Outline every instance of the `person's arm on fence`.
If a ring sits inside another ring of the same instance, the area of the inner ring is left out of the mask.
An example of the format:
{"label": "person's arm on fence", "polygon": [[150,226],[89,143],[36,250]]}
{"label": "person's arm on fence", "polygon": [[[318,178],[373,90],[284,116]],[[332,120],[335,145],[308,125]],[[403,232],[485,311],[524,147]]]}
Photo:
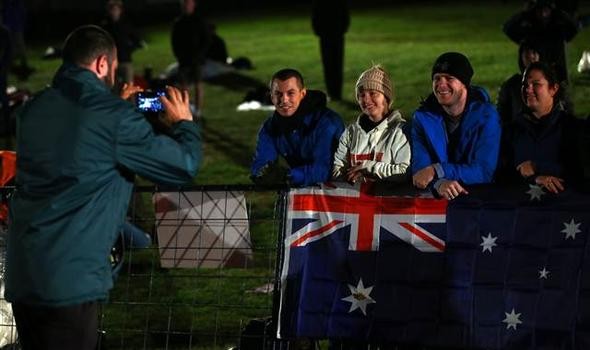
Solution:
{"label": "person's arm on fence", "polygon": [[260,129],[258,135],[256,148],[251,168],[251,177],[254,179],[262,176],[263,169],[266,169],[277,161],[278,155],[274,141],[270,134],[270,120],[267,120]]}
{"label": "person's arm on fence", "polygon": [[492,106],[488,106],[486,114],[481,117],[487,119],[480,127],[476,141],[474,145],[472,160],[469,162],[460,164],[445,162],[440,163],[444,173],[444,178],[453,180],[457,180],[465,184],[491,183],[498,163],[499,152],[501,139],[501,129],[496,110]]}
{"label": "person's arm on fence", "polygon": [[413,177],[413,182],[415,186],[421,189],[424,189],[436,179],[436,173],[432,163],[435,163],[430,154],[426,132],[420,118],[419,118],[415,112],[411,128],[411,151],[412,153],[411,170]]}

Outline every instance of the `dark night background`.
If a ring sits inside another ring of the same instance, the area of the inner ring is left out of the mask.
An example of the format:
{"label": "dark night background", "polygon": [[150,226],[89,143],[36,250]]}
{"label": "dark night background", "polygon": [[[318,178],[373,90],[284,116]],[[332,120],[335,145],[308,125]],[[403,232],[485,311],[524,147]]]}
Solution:
{"label": "dark night background", "polygon": [[[72,29],[78,25],[97,22],[104,17],[104,11],[106,0],[24,0],[29,18],[27,25],[27,39],[33,42],[46,39],[62,38]],[[302,13],[310,9],[311,0],[280,1],[274,0],[227,0],[223,1],[207,0],[199,0],[199,7],[203,14],[213,18],[237,16],[242,17],[262,13],[280,13],[284,15],[290,12]],[[135,23],[140,26],[150,24],[169,23],[180,13],[180,0],[124,0],[127,16]],[[349,1],[353,9],[361,9],[380,7],[393,7],[409,2],[398,0],[340,0]],[[429,4],[447,3],[451,6],[461,3],[469,4],[497,2],[499,6],[506,3],[525,3],[521,0],[493,0],[451,1],[413,0],[413,4],[418,2]],[[590,2],[590,0],[580,0],[579,5]]]}

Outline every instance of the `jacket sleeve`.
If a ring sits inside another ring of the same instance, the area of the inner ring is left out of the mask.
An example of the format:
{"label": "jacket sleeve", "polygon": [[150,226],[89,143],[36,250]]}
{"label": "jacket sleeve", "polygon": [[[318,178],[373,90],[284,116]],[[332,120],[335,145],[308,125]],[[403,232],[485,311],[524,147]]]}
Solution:
{"label": "jacket sleeve", "polygon": [[133,112],[121,120],[117,133],[117,143],[115,149],[115,156],[118,163],[141,176],[160,184],[175,185],[182,185],[192,180],[202,160],[199,131],[197,125],[188,121],[182,121],[173,125],[171,135],[156,135],[153,131],[151,126],[141,114]]}
{"label": "jacket sleeve", "polygon": [[411,165],[411,171],[412,175],[424,168],[436,162],[431,158],[428,146],[428,142],[424,126],[417,111],[414,115],[411,127],[411,154],[412,158]]}
{"label": "jacket sleeve", "polygon": [[380,179],[386,179],[399,180],[405,178],[400,175],[405,175],[410,164],[411,156],[410,144],[401,129],[396,131],[396,135],[393,139],[392,144],[388,145],[389,150],[388,151],[392,153],[391,162],[385,162],[369,160],[363,162],[363,166],[369,173],[374,175]]}
{"label": "jacket sleeve", "polygon": [[276,149],[275,144],[269,132],[269,120],[263,124],[263,125],[259,131],[257,139],[257,143],[252,165],[251,168],[251,175],[255,177],[260,175],[261,169],[266,165],[277,160],[278,156],[278,153]]}
{"label": "jacket sleeve", "polygon": [[564,41],[569,42],[575,37],[578,32],[578,27],[575,19],[566,12],[562,10],[555,9],[553,13],[555,25],[555,30],[558,30],[562,34]]}
{"label": "jacket sleeve", "polygon": [[198,25],[197,31],[193,35],[197,36],[197,44],[193,47],[195,51],[193,54],[197,64],[203,64],[206,60],[207,53],[211,45],[212,39],[212,35],[211,31],[208,27],[208,23],[203,20],[201,20]]}
{"label": "jacket sleeve", "polygon": [[543,161],[539,161],[535,163],[536,167],[536,173],[539,175],[550,175],[560,177],[560,176],[564,176],[564,169],[562,165],[558,162]]}
{"label": "jacket sleeve", "polygon": [[332,178],[334,179],[343,178],[344,174],[349,167],[350,141],[350,130],[351,129],[347,128],[340,137],[338,145],[336,152],[334,156],[334,162],[332,170]]}
{"label": "jacket sleeve", "polygon": [[444,178],[452,180],[457,180],[467,184],[475,184],[488,183],[492,182],[494,174],[498,161],[501,138],[501,130],[497,113],[493,107],[489,106],[485,112],[489,115],[481,117],[487,119],[480,127],[477,138],[473,144],[473,149],[471,152],[470,161],[466,163],[456,164],[445,162],[441,163],[444,173]]}
{"label": "jacket sleeve", "polygon": [[344,126],[340,118],[333,115],[325,115],[314,131],[313,135],[315,141],[315,145],[312,156],[312,163],[291,169],[289,175],[291,183],[298,186],[306,186],[324,182],[329,180],[332,168],[334,156],[340,137],[344,130]]}

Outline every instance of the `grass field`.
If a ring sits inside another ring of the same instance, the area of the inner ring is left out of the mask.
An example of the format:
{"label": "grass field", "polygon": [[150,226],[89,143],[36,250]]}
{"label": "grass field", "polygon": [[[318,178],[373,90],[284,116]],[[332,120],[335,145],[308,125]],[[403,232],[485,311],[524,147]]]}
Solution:
{"label": "grass field", "polygon": [[[490,1],[485,4],[458,3],[415,5],[409,4],[373,9],[357,7],[353,9],[350,29],[346,36],[344,102],[330,103],[330,107],[339,112],[347,123],[357,117],[358,109],[354,102],[353,89],[358,74],[374,63],[380,63],[390,71],[394,81],[396,93],[395,105],[407,119],[422,99],[430,93],[430,71],[434,59],[444,51],[461,51],[469,57],[475,70],[474,83],[488,89],[495,101],[500,83],[518,70],[516,56],[517,46],[506,38],[500,29],[502,24],[521,4]],[[271,253],[260,254],[249,271],[162,271],[153,263],[158,258],[149,250],[136,256],[127,271],[123,271],[113,295],[114,304],[105,310],[105,322],[111,327],[125,326],[131,328],[175,329],[190,333],[194,329],[205,332],[236,334],[242,321],[261,315],[256,307],[269,309],[268,300],[247,295],[243,292],[261,283],[272,273]],[[294,67],[304,74],[308,88],[325,90],[317,38],[312,33],[308,14],[303,8],[296,11],[271,11],[243,16],[236,14],[211,19],[217,26],[219,34],[224,38],[231,56],[247,56],[254,64],[256,69],[242,73],[265,83],[273,72],[284,67]],[[247,90],[228,89],[220,85],[206,84],[205,121],[203,132],[205,160],[195,182],[199,184],[232,184],[249,183],[249,166],[256,140],[256,132],[269,112],[237,112],[236,107],[242,100]],[[169,24],[144,28],[148,48],[137,52],[134,57],[136,70],[140,72],[148,66],[158,73],[173,61],[169,41]],[[575,69],[583,50],[590,49],[590,30],[580,32],[568,48],[569,66],[572,84],[571,91],[578,116],[585,117],[590,113],[590,88]],[[45,45],[30,47],[31,62],[38,72],[23,86],[35,91],[48,84],[59,62],[39,60]],[[254,243],[261,242],[260,249],[274,248],[276,232],[269,232],[270,223],[262,223],[251,227]],[[272,200],[262,194],[249,197],[253,202],[252,217],[272,217]],[[164,308],[153,317],[139,300],[178,305]],[[230,305],[254,306],[244,310],[228,307],[221,313],[206,305]],[[196,342],[198,348],[223,348],[224,344],[203,344]],[[134,301],[126,306],[115,302],[122,299]],[[140,345],[121,344],[121,348],[140,348]],[[198,284],[193,282],[198,276],[207,278],[200,278]],[[225,284],[219,287],[220,276]],[[245,276],[253,276],[246,282]]]}

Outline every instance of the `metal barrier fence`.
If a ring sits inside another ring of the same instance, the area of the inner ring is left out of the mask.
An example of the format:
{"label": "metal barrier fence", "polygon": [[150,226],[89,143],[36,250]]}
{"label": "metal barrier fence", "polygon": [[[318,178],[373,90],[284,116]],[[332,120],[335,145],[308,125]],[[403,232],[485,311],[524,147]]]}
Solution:
{"label": "metal barrier fence", "polygon": [[[271,348],[263,340],[260,332],[268,332],[273,313],[274,286],[276,280],[277,250],[285,199],[280,188],[264,189],[246,185],[227,186],[200,186],[171,191],[152,187],[137,187],[130,205],[128,221],[137,227],[120,239],[111,257],[115,274],[115,285],[110,294],[110,300],[101,307],[99,323],[100,334],[99,349],[237,349],[242,341],[242,349],[258,349]],[[1,349],[18,349],[18,345],[5,345],[12,342],[15,332],[13,321],[9,318],[0,326],[13,338],[0,345]],[[3,239],[0,243],[4,253],[5,248]],[[10,194],[10,188],[3,193]]]}

